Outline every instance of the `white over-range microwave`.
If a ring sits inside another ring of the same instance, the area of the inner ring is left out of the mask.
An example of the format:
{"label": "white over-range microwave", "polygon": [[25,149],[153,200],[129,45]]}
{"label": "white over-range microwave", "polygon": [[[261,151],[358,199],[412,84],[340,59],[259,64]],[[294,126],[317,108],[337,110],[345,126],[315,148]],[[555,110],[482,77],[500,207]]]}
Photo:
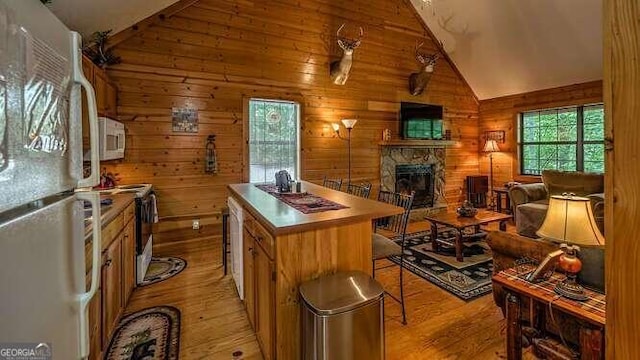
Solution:
{"label": "white over-range microwave", "polygon": [[99,144],[99,154],[100,160],[110,160],[124,158],[125,148],[125,133],[124,124],[114,120],[104,117],[99,117],[99,137],[100,135]]}

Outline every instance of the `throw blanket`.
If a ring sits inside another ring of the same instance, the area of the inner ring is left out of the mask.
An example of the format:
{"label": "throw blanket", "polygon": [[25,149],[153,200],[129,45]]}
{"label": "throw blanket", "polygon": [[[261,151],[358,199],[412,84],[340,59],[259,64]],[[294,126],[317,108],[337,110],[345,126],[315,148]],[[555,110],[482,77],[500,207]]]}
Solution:
{"label": "throw blanket", "polygon": [[261,185],[254,185],[258,188],[266,192],[299,211],[305,214],[344,209],[348,207],[312,194],[306,192],[300,193],[280,193],[275,185],[267,184]]}

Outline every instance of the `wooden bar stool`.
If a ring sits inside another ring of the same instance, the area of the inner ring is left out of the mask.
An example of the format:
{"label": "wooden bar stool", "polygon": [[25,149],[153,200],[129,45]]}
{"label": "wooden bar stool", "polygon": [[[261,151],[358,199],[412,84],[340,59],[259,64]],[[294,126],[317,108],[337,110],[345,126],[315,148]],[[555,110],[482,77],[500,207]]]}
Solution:
{"label": "wooden bar stool", "polygon": [[228,265],[227,258],[227,254],[229,253],[228,246],[228,231],[229,211],[228,207],[224,207],[221,211],[222,217],[222,262],[224,269],[224,275],[227,276],[227,269]]}

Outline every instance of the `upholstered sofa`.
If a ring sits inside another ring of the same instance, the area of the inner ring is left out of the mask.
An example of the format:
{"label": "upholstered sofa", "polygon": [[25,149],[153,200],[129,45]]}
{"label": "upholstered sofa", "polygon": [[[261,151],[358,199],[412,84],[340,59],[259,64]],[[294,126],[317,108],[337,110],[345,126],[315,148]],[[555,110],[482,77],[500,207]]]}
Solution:
{"label": "upholstered sofa", "polygon": [[599,229],[604,235],[604,176],[600,174],[577,172],[565,172],[553,170],[544,170],[542,174],[542,183],[524,184],[514,186],[509,191],[512,208],[514,212],[517,233],[526,237],[537,238],[536,232],[541,226],[546,215],[550,196],[566,193],[572,193],[578,196],[588,197],[591,201],[592,209]]}

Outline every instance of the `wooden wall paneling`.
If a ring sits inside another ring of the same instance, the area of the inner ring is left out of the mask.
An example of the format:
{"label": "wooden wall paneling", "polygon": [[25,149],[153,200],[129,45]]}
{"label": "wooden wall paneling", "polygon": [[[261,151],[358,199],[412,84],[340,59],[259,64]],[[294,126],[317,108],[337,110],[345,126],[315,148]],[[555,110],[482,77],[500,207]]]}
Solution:
{"label": "wooden wall paneling", "polygon": [[[484,144],[483,136],[485,131],[498,130],[505,130],[506,142],[499,145],[501,152],[494,155],[493,163],[494,169],[494,186],[502,186],[509,181],[540,182],[540,177],[520,176],[519,171],[517,136],[517,124],[519,112],[567,106],[599,103],[603,101],[602,81],[591,82],[532,92],[485,100],[480,101],[479,112],[479,152]],[[489,160],[486,154],[480,153],[479,160],[479,167],[481,174],[489,175]]]}
{"label": "wooden wall paneling", "polygon": [[638,246],[637,235],[640,230],[640,192],[640,164],[637,160],[640,152],[640,143],[637,138],[640,133],[640,64],[640,28],[638,20],[640,16],[640,6],[636,0],[605,0],[604,5],[604,87],[605,109],[605,136],[614,151],[607,151],[605,181],[605,224],[606,250],[605,269],[607,300],[606,342],[606,358],[611,359],[640,359],[640,280],[638,276],[638,264],[640,260],[640,246]]}
{"label": "wooden wall paneling", "polygon": [[[356,181],[371,181],[379,188],[379,143],[383,129],[390,128],[396,137],[399,131],[398,112],[401,100],[444,105],[446,125],[459,145],[447,149],[445,195],[450,206],[455,207],[463,198],[463,177],[478,172],[478,104],[474,94],[449,60],[441,59],[424,94],[416,98],[408,93],[408,76],[419,68],[413,54],[416,41],[426,40],[425,49],[436,52],[440,47],[406,0],[337,2],[325,0],[298,1],[278,0],[270,2],[201,0],[163,17],[153,16],[145,26],[128,30],[125,38],[119,38],[113,50],[123,61],[107,70],[118,87],[118,116],[127,129],[127,150],[125,158],[106,165],[125,182],[152,182],[158,191],[160,221],[157,242],[174,241],[192,234],[190,219],[198,217],[209,228],[219,220],[219,210],[225,205],[227,194],[224,185],[246,180],[246,140],[243,136],[247,98],[256,97],[294,100],[301,104],[301,152],[302,178],[317,183],[326,175],[345,178],[347,173],[347,143],[336,138],[330,125],[346,118],[360,119],[352,134],[352,178]],[[362,46],[356,50],[351,76],[345,86],[333,85],[329,76],[329,63],[339,58],[341,51],[335,42],[335,31],[345,21],[352,32],[360,25],[366,30]],[[175,133],[171,131],[171,107],[196,107],[199,112],[199,132],[195,134]],[[204,175],[204,148],[207,134],[218,134],[216,141],[220,171],[215,175]]]}

